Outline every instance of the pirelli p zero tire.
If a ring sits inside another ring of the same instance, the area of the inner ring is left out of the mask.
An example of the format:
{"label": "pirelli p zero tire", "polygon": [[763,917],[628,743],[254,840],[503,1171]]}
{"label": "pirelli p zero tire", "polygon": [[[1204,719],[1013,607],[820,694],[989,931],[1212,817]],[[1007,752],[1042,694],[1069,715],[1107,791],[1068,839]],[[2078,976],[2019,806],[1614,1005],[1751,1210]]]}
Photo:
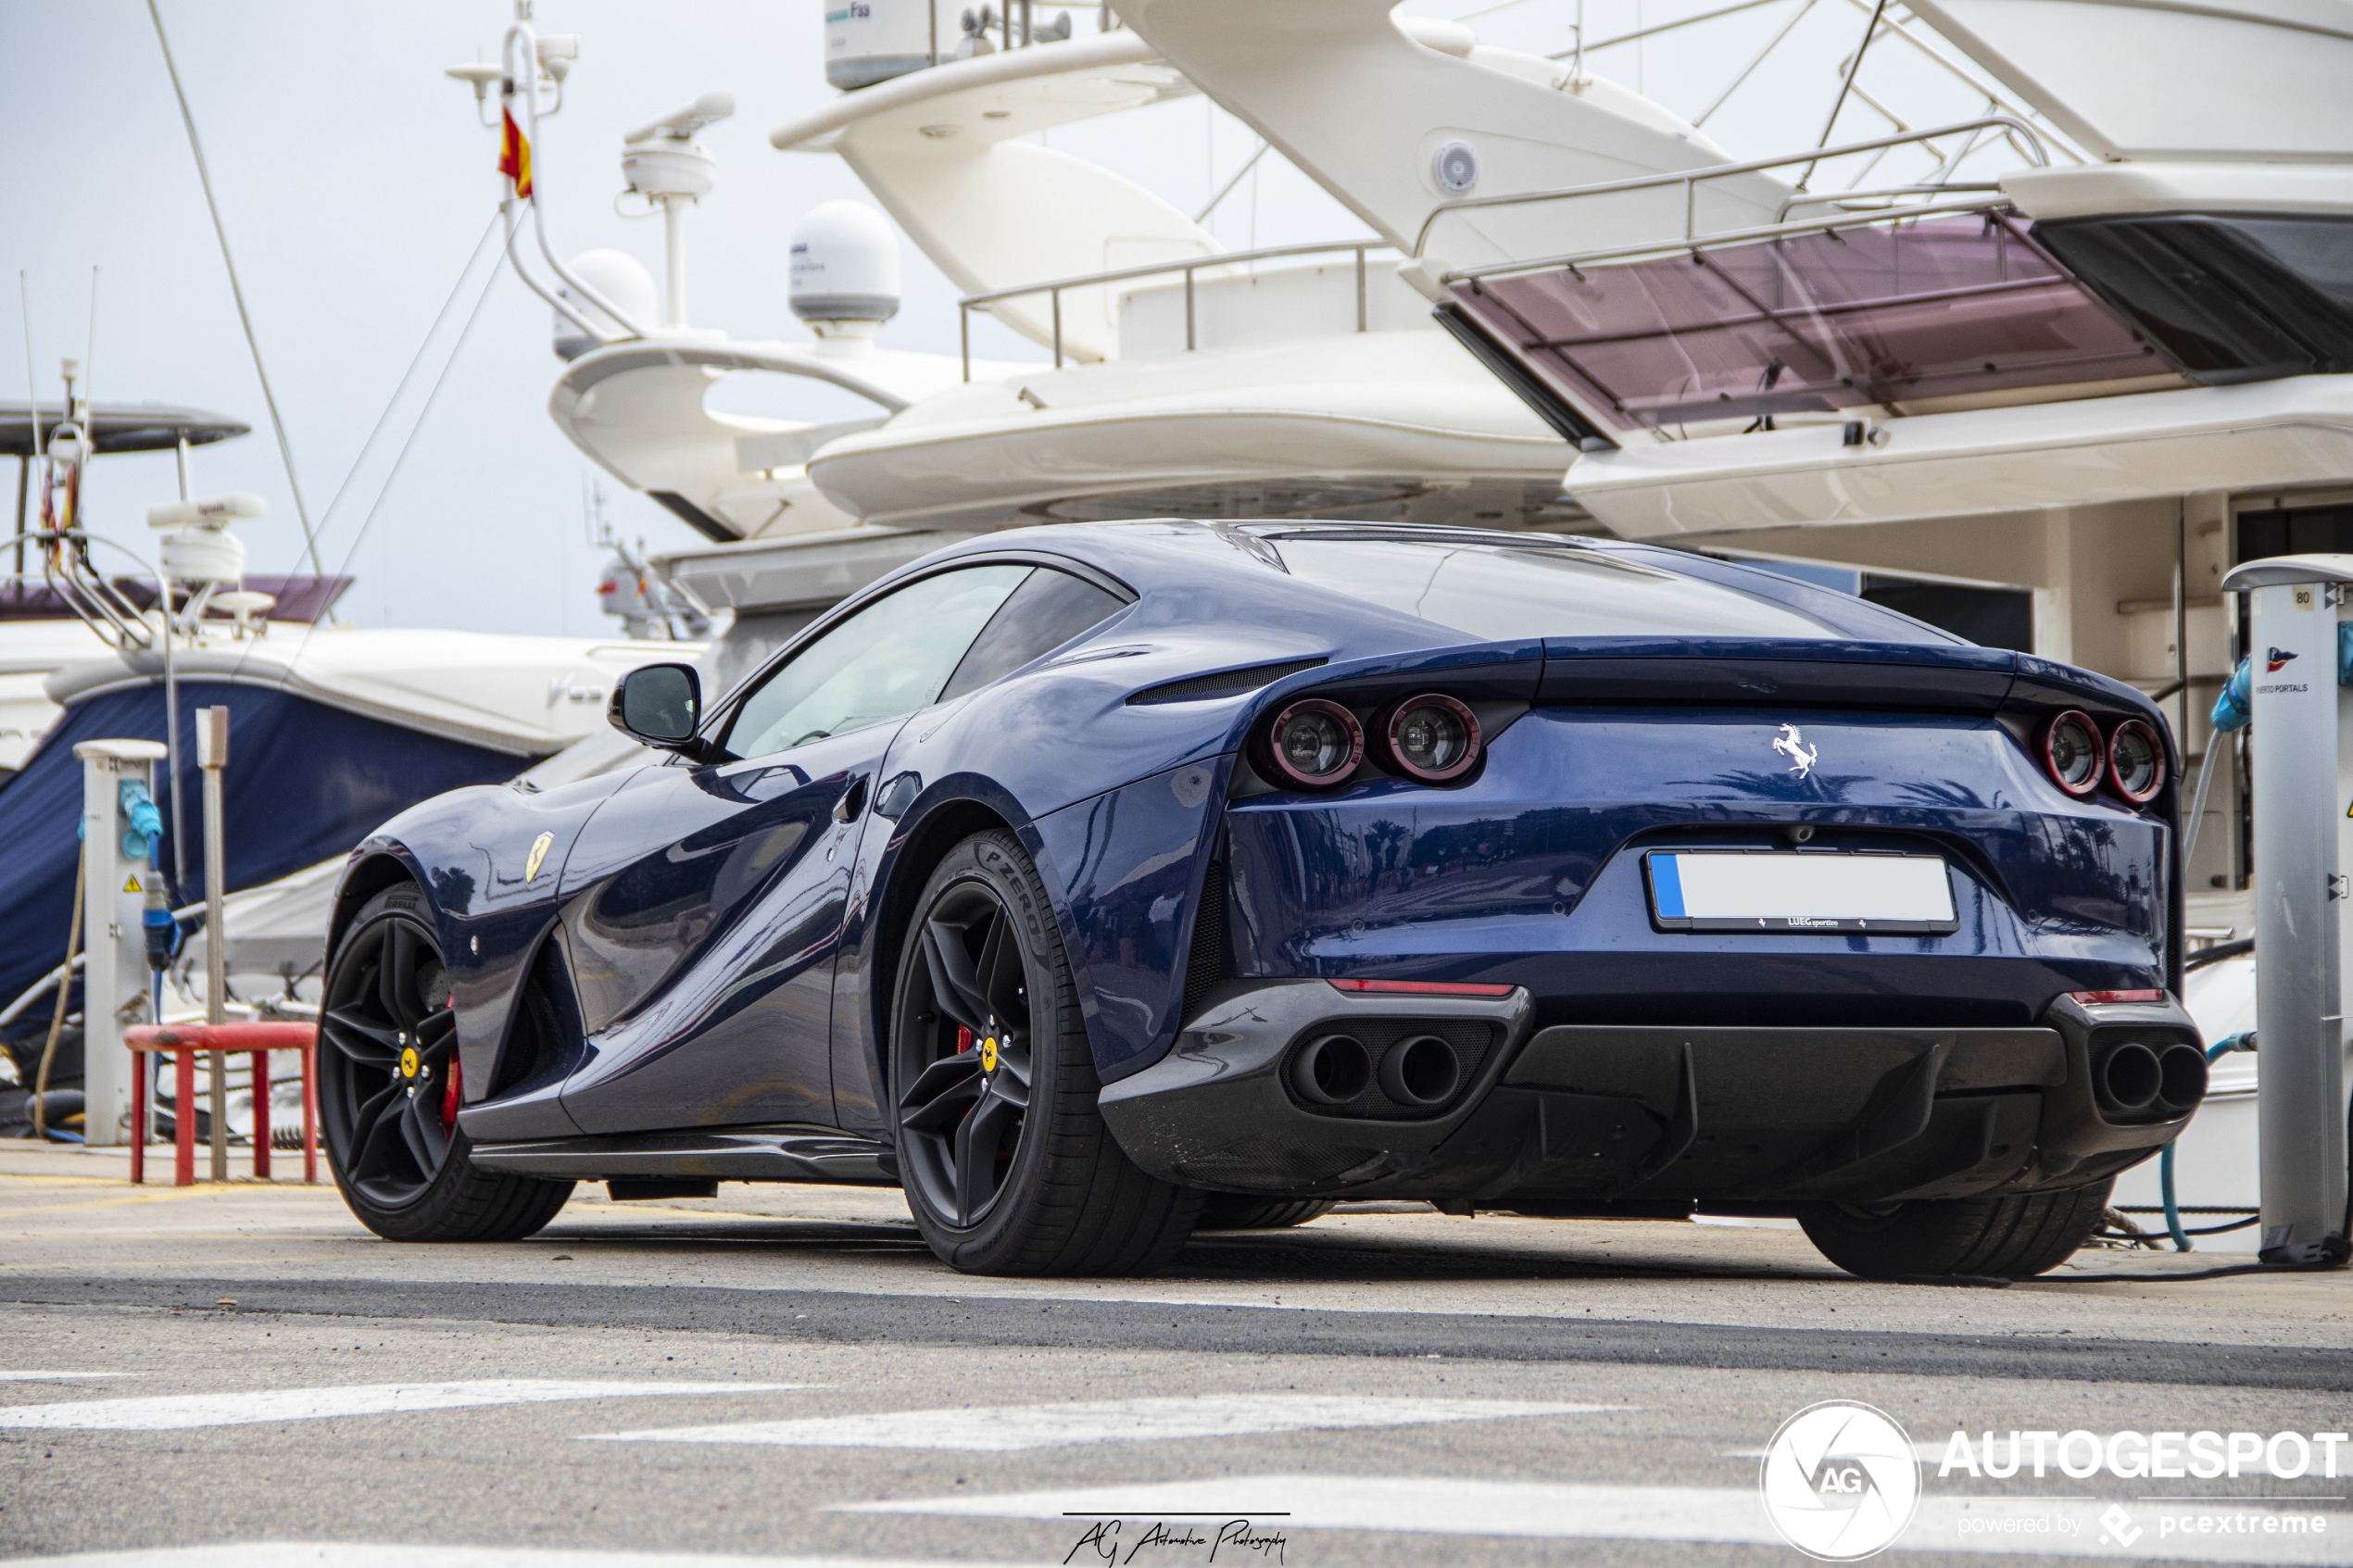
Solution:
{"label": "pirelli p zero tire", "polygon": [[478,1170],[469,1160],[470,1141],[455,1123],[462,1084],[450,989],[437,938],[416,885],[404,881],[380,892],[364,905],[343,935],[328,965],[322,1000],[317,1085],[323,1135],[333,1174],[353,1213],[373,1233],[391,1240],[423,1242],[510,1241],[531,1235],[554,1218],[575,1185]]}
{"label": "pirelli p zero tire", "polygon": [[1203,1231],[1229,1231],[1286,1228],[1308,1223],[1330,1211],[1335,1205],[1332,1200],[1268,1198],[1245,1195],[1212,1193],[1204,1198],[1196,1229]]}
{"label": "pirelli p zero tire", "polygon": [[1097,1109],[1100,1085],[1054,913],[1032,864],[1013,834],[990,831],[963,841],[934,869],[919,897],[900,950],[893,1000],[890,1067],[900,1178],[918,1227],[937,1255],[962,1272],[990,1274],[1114,1275],[1148,1272],[1173,1258],[1192,1232],[1202,1195],[1149,1177],[1121,1151]]}
{"label": "pirelli p zero tire", "polygon": [[2112,1181],[2055,1193],[1897,1203],[1878,1208],[1843,1204],[1808,1204],[1797,1215],[1807,1236],[1831,1261],[1853,1274],[1870,1279],[1968,1274],[2024,1279],[2046,1272],[2066,1261],[2100,1227],[2113,1185]]}

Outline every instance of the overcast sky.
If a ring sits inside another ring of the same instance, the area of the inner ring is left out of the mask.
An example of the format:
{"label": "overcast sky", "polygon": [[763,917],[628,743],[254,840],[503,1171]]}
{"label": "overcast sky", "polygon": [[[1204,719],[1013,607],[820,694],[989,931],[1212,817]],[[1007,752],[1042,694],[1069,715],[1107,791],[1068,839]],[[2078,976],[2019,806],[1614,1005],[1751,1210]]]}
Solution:
{"label": "overcast sky", "polygon": [[[496,143],[446,66],[495,56],[511,8],[497,0],[405,0],[399,6],[159,0],[327,567],[359,577],[340,613],[357,622],[603,634],[593,590],[604,555],[589,545],[581,495],[591,469],[545,415],[554,370],[547,308],[484,257],[434,340],[427,336],[496,210]],[[304,569],[296,511],[145,0],[0,1],[0,141],[19,171],[0,233],[1,282],[29,291],[31,359],[43,398],[57,396],[58,358],[89,356],[96,398],[190,404],[249,422],[253,435],[198,453],[198,493],[251,490],[268,498],[271,517],[241,527],[255,572]],[[623,221],[611,207],[622,132],[714,88],[734,93],[738,113],[701,138],[720,161],[720,188],[691,215],[691,319],[746,338],[804,338],[786,304],[786,237],[800,212],[863,190],[835,158],[774,152],[766,131],[826,102],[820,0],[541,0],[536,26],[583,39],[564,112],[544,127],[539,157],[561,181],[547,220],[560,253],[611,245],[660,270],[660,223]],[[1191,211],[1254,147],[1247,130],[1197,98],[1056,133],[1055,146],[1111,164]],[[1740,152],[1778,151],[1810,116],[1862,25],[1851,0],[1827,0],[1786,51],[1712,130]],[[1219,210],[1214,227],[1233,248],[1358,234],[1358,223],[1272,157]],[[1772,4],[1703,46],[1626,45],[1602,62],[1608,72],[1693,114],[1786,9]],[[170,457],[105,459],[89,495],[89,524],[147,554],[145,508],[176,494]],[[1541,52],[1567,47],[1575,5],[1539,0],[1501,6],[1416,0],[1414,11],[1473,17],[1484,38]],[[952,353],[955,290],[907,246],[905,302],[884,344]],[[608,481],[610,517],[657,549],[696,538],[660,508]],[[1718,0],[1591,0],[1592,32],[1716,7]],[[23,396],[28,336],[15,300],[0,312],[0,396]],[[361,448],[422,344],[424,361],[366,462]],[[478,300],[481,310],[422,426],[417,416]],[[978,352],[1040,358],[1017,340],[975,335]],[[410,448],[395,484],[384,484],[403,443]],[[1843,135],[1876,134],[1884,127],[1857,119]],[[92,351],[92,267],[100,270]]]}

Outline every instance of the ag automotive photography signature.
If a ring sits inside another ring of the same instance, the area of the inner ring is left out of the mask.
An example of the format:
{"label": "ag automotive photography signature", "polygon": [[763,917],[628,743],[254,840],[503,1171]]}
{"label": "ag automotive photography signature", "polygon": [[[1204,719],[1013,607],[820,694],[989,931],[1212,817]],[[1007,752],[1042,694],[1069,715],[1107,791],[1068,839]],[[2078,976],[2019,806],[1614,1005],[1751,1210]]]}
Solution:
{"label": "ag automotive photography signature", "polygon": [[1289,1537],[1279,1531],[1238,1516],[1212,1523],[1208,1515],[1180,1520],[1124,1521],[1117,1519],[1091,1519],[1062,1562],[1127,1564],[1141,1561],[1252,1562],[1279,1564],[1285,1562]]}

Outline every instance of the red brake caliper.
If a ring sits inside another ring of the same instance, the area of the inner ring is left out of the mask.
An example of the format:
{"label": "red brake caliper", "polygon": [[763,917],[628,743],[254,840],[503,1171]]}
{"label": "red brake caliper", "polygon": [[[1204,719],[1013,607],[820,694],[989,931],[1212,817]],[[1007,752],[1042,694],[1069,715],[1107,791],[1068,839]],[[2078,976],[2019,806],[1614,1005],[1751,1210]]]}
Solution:
{"label": "red brake caliper", "polygon": [[[967,1027],[958,1023],[955,1037],[956,1052],[960,1055],[973,1051],[976,1043],[975,1034]],[[968,1106],[963,1115],[968,1118],[978,1103],[975,1099],[973,1106]]]}
{"label": "red brake caliper", "polygon": [[461,1083],[461,1068],[458,1053],[453,1049],[449,1056],[447,1082],[440,1110],[440,1121],[446,1135],[453,1132],[460,1101]]}

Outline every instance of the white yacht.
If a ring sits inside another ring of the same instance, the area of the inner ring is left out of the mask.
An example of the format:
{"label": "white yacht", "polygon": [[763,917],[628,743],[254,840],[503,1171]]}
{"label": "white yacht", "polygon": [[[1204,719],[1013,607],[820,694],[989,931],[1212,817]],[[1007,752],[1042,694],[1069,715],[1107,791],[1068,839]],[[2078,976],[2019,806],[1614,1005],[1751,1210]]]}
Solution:
{"label": "white yacht", "polygon": [[[909,45],[904,30],[932,7],[886,0],[827,25],[834,80],[865,84],[769,135],[786,154],[840,157],[907,236],[963,290],[965,330],[982,313],[1036,344],[1046,363],[894,351],[875,339],[898,307],[898,235],[871,207],[833,202],[806,215],[793,235],[790,295],[812,343],[746,342],[686,320],[679,251],[662,285],[631,258],[607,250],[516,264],[559,311],[550,417],[587,457],[687,521],[713,543],[661,558],[663,578],[708,610],[735,612],[714,657],[722,684],[842,594],[955,537],[1026,521],[1147,516],[1315,515],[1559,528],[1586,521],[1560,487],[1573,447],[1463,346],[1401,275],[1395,246],[1365,232],[1321,244],[1228,253],[1196,216],[1116,171],[1038,144],[1042,132],[1195,94],[1151,46],[1093,6],[1069,11],[1032,35]],[[715,191],[717,166],[693,137],[733,103],[720,93],[628,136],[621,158],[627,191],[668,211]],[[718,411],[720,383],[779,375],[824,383],[865,411],[826,422],[758,419]],[[508,35],[510,51],[571,63],[521,22]],[[510,222],[538,226],[540,202],[510,201]],[[1462,30],[1417,22],[1418,31],[1451,47]],[[538,164],[582,155],[534,141]],[[514,112],[530,119],[536,94],[523,92]]]}

